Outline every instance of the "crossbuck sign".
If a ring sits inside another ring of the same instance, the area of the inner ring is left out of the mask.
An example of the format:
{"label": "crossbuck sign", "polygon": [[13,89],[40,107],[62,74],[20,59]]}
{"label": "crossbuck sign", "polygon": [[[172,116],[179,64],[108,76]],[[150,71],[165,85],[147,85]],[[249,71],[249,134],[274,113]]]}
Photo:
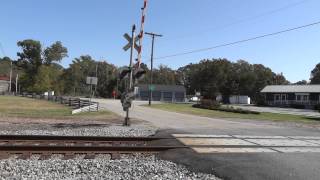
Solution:
{"label": "crossbuck sign", "polygon": [[[131,48],[132,40],[132,38],[126,33],[125,32],[124,37],[128,42],[128,44],[123,47],[123,50],[126,51],[130,48]],[[137,44],[135,44],[139,41],[139,37],[135,37],[134,49],[135,48],[139,53],[140,46]]]}

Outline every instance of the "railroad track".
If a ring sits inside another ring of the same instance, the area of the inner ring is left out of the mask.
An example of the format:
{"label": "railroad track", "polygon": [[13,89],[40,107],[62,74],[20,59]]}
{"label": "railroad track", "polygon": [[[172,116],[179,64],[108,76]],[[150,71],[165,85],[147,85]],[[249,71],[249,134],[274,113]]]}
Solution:
{"label": "railroad track", "polygon": [[78,155],[85,155],[84,159],[92,159],[98,154],[111,154],[111,158],[115,159],[120,157],[120,154],[145,153],[145,154],[156,153],[177,148],[186,148],[186,146],[169,146],[157,145],[156,141],[168,139],[170,138],[150,137],[108,137],[86,136],[49,136],[27,135],[0,135],[0,158],[3,159],[8,158],[13,155],[17,155],[21,159],[28,159],[32,155],[39,155],[42,160],[50,158],[54,154],[60,154],[64,155],[64,159],[71,159]]}

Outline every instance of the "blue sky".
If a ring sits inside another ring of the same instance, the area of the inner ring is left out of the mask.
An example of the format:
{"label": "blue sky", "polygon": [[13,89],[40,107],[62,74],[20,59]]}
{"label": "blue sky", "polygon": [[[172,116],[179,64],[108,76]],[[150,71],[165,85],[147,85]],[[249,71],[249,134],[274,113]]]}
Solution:
{"label": "blue sky", "polygon": [[[30,0],[26,1],[16,0],[2,0],[0,15],[1,24],[0,33],[0,41],[7,56],[14,58],[19,49],[16,45],[17,41],[31,38],[41,41],[45,47],[56,41],[62,41],[69,51],[69,58],[64,59],[62,63],[66,68],[73,58],[88,54],[98,60],[103,58],[116,65],[127,65],[129,60],[129,52],[123,52],[122,47],[126,44],[126,40],[122,37],[124,33],[129,32],[132,24],[140,25],[140,17],[143,0]],[[156,39],[155,52],[155,57],[163,56],[200,48],[208,47],[252,37],[314,22],[320,20],[320,0],[314,0],[188,0],[149,0],[149,4],[146,18],[145,31],[160,33],[164,36]],[[175,68],[207,58],[226,58],[233,61],[244,59],[251,63],[261,63],[278,73],[282,72],[291,82],[309,78],[310,72],[320,60],[320,25],[284,34],[235,45],[197,53],[165,59],[155,59],[155,65],[164,64]],[[149,63],[151,38],[145,36],[143,50],[143,61]],[[0,51],[0,56],[4,55]]]}

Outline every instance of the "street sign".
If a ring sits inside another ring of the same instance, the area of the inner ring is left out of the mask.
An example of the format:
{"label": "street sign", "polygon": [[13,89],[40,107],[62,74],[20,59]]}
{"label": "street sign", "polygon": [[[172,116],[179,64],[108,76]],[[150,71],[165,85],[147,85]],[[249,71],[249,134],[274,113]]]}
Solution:
{"label": "street sign", "polygon": [[[127,51],[131,46],[132,42],[132,38],[126,33],[125,32],[124,37],[128,42],[128,44],[126,44],[123,48],[124,51]],[[135,44],[139,41],[139,37],[136,37],[135,40],[134,47],[139,53],[140,47],[138,44]]]}
{"label": "street sign", "polygon": [[87,77],[86,79],[86,83],[90,85],[97,85],[98,79],[97,77]]}
{"label": "street sign", "polygon": [[155,86],[153,85],[149,85],[149,89],[150,91],[154,91],[155,90]]}

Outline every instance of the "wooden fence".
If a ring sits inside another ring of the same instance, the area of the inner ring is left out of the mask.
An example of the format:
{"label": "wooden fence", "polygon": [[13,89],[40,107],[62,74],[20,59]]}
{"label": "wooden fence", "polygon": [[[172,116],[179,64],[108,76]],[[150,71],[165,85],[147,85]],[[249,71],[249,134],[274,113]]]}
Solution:
{"label": "wooden fence", "polygon": [[90,108],[90,111],[98,111],[99,109],[99,103],[97,102],[92,102],[92,101],[79,98],[72,97],[56,96],[52,96],[38,95],[34,93],[33,94],[29,93],[24,93],[20,96],[27,97],[37,99],[41,99],[50,101],[66,105],[72,107],[72,109],[78,109],[86,107],[96,107],[94,108]]}

